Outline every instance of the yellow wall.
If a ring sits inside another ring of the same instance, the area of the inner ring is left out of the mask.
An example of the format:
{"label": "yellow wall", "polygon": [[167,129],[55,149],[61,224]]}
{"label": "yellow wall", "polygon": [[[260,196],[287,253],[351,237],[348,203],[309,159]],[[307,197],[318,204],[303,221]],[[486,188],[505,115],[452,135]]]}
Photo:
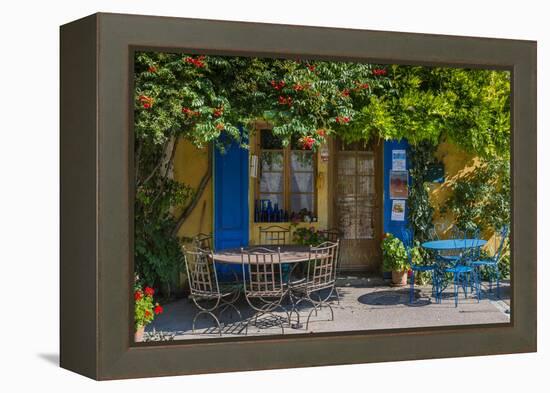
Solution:
{"label": "yellow wall", "polygon": [[[445,175],[445,179],[444,183],[428,183],[431,204],[435,208],[433,224],[441,224],[444,228],[444,233],[440,233],[440,236],[449,236],[448,232],[454,223],[454,218],[452,214],[448,212],[445,214],[440,214],[440,209],[451,194],[452,188],[456,181],[474,170],[479,163],[479,159],[474,156],[463,151],[453,144],[447,143],[443,143],[438,146],[436,153],[436,158],[444,163]],[[495,240],[493,232],[481,233],[482,238],[489,240],[487,246],[491,253],[494,252]]]}
{"label": "yellow wall", "polygon": [[[199,149],[194,146],[187,140],[180,140],[178,144],[174,160],[174,179],[178,181],[186,184],[196,189],[205,173],[208,165],[208,154],[207,149]],[[179,230],[178,236],[184,238],[192,238],[199,233],[212,233],[213,228],[213,206],[212,177],[206,187],[203,194],[200,199],[195,208]],[[179,213],[179,210],[174,213]]]}

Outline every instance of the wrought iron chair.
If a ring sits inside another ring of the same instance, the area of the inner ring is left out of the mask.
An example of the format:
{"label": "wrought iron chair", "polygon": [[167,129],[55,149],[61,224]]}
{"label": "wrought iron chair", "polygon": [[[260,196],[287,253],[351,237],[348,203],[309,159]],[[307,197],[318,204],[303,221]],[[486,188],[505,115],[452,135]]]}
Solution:
{"label": "wrought iron chair", "polygon": [[[304,281],[290,285],[290,292],[295,311],[297,316],[297,325],[300,326],[300,315],[297,308],[301,302],[309,302],[313,307],[309,312],[306,323],[306,331],[311,317],[314,311],[316,315],[321,308],[325,306],[329,308],[331,314],[330,321],[334,320],[334,312],[328,300],[332,295],[335,290],[335,272],[338,255],[339,241],[335,243],[331,242],[325,242],[316,247],[310,246],[309,260]],[[321,291],[329,291],[324,296]]]}
{"label": "wrought iron chair", "polygon": [[259,237],[261,245],[276,245],[278,246],[288,244],[290,240],[290,227],[284,227],[276,225],[272,225],[268,227],[259,227]]}
{"label": "wrought iron chair", "polygon": [[[442,298],[442,293],[446,283],[443,282],[446,274],[451,274],[453,278],[453,290],[455,302],[455,307],[458,307],[458,301],[459,287],[462,287],[466,299],[468,292],[468,286],[471,286],[471,275],[474,274],[473,267],[468,265],[468,255],[465,253],[464,248],[457,248],[455,251],[455,255],[449,256],[443,256],[439,255],[435,261],[439,260],[439,263],[436,263],[435,272],[434,276],[437,281],[436,285],[438,290],[437,302],[441,304]],[[466,231],[462,231],[457,228],[454,232],[453,239],[458,242],[466,239],[468,235]]]}
{"label": "wrought iron chair", "polygon": [[505,224],[499,232],[500,240],[498,248],[492,257],[487,259],[479,259],[479,248],[477,253],[478,258],[472,258],[469,263],[470,266],[474,268],[475,273],[478,298],[478,302],[481,297],[481,290],[480,269],[484,267],[489,270],[489,278],[490,292],[492,292],[492,285],[493,277],[496,277],[497,297],[500,298],[500,279],[499,262],[502,256],[504,248],[508,235],[509,228]]}
{"label": "wrought iron chair", "polygon": [[[184,248],[185,262],[190,288],[190,298],[199,310],[193,319],[192,326],[193,334],[195,331],[195,326],[197,318],[202,315],[209,315],[214,321],[218,329],[220,337],[222,334],[222,326],[220,322],[221,315],[226,309],[232,308],[241,319],[241,314],[234,304],[238,298],[240,293],[236,287],[232,286],[226,286],[218,282],[216,270],[216,264],[211,250],[196,249],[196,251],[189,251]],[[216,311],[219,311],[218,316],[214,315]],[[209,301],[212,305],[208,305]]]}
{"label": "wrought iron chair", "polygon": [[203,250],[212,250],[212,245],[211,243],[213,238],[212,234],[199,233],[193,238],[195,246],[196,247]]}
{"label": "wrought iron chair", "polygon": [[[286,312],[288,324],[290,324],[291,317],[289,313],[282,305],[283,299],[288,295],[288,287],[283,280],[283,274],[279,248],[275,251],[262,247],[258,247],[247,251],[241,248],[242,268],[244,280],[243,286],[245,299],[251,308],[255,311],[254,320],[254,324],[257,325],[258,318],[267,315],[271,316],[276,321],[278,321],[284,335],[284,325],[280,318],[273,313],[278,309]],[[247,334],[249,323],[246,323],[246,332]]]}
{"label": "wrought iron chair", "polygon": [[331,242],[335,243],[340,239],[341,235],[341,231],[336,228],[333,228],[329,229],[318,231],[319,234],[322,235],[325,240]]}
{"label": "wrought iron chair", "polygon": [[[330,242],[335,243],[339,242],[342,233],[339,229],[335,228],[319,231],[325,240]],[[340,272],[340,262],[339,258],[340,254],[340,246],[338,250],[334,272],[335,274],[335,281],[337,276]],[[340,294],[337,286],[334,286],[334,294],[336,295],[338,306],[340,303]]]}
{"label": "wrought iron chair", "polygon": [[409,264],[411,268],[410,287],[409,299],[409,303],[413,303],[414,299],[414,293],[415,277],[416,273],[423,272],[430,272],[432,277],[432,294],[437,294],[438,292],[437,284],[438,282],[435,277],[435,267],[434,263],[425,265],[415,264],[413,260],[412,251],[414,247],[414,237],[412,229],[408,228],[404,228],[402,231],[402,235],[403,241],[407,254]]}
{"label": "wrought iron chair", "polygon": [[[446,261],[450,263],[455,263],[462,258],[462,254],[463,250],[461,249],[450,250],[440,251],[438,254],[440,259]],[[465,237],[465,232],[457,227],[458,226],[454,226],[449,230],[450,236],[450,240],[463,240]]]}

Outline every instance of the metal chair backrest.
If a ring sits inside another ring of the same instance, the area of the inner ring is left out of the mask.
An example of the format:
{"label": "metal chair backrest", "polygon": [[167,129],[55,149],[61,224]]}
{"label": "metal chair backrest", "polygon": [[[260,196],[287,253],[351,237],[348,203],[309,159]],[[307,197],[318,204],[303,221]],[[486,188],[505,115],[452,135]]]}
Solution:
{"label": "metal chair backrest", "polygon": [[280,259],[280,247],[275,251],[267,248],[259,247],[246,251],[241,248],[242,265],[244,281],[244,287],[245,295],[250,296],[251,294],[256,297],[282,295],[284,288],[283,281],[282,266]]}
{"label": "metal chair backrest", "polygon": [[455,225],[450,229],[451,239],[456,240],[463,240],[465,236],[465,231],[459,228],[459,227]]}
{"label": "metal chair backrest", "polygon": [[341,232],[336,228],[332,228],[330,229],[322,230],[318,232],[319,234],[323,236],[325,240],[331,242],[335,243],[339,240],[341,236]]}
{"label": "metal chair backrest", "polygon": [[310,246],[309,260],[306,277],[306,289],[312,291],[330,287],[335,284],[336,272],[336,265],[338,254],[339,241],[335,242],[325,242],[316,247]]}
{"label": "metal chair backrest", "polygon": [[199,233],[194,238],[195,247],[196,247],[203,250],[212,250],[211,242],[213,238],[211,234]]}
{"label": "metal chair backrest", "polygon": [[284,245],[289,243],[290,237],[290,227],[284,227],[276,225],[273,225],[268,227],[260,227],[259,232],[260,244],[265,245]]}
{"label": "metal chair backrest", "polygon": [[402,241],[405,248],[407,254],[407,258],[411,268],[415,267],[412,256],[412,250],[414,247],[414,233],[412,229],[410,228],[403,228],[402,231]]}
{"label": "metal chair backrest", "polygon": [[480,238],[480,228],[475,227],[464,230],[464,237],[467,248],[466,247],[465,253],[467,254],[466,257],[472,260],[476,260],[480,258],[481,247],[475,246]]}
{"label": "metal chair backrest", "polygon": [[406,249],[412,248],[414,246],[413,241],[414,237],[412,228],[403,228],[401,232],[402,232],[402,241]]}
{"label": "metal chair backrest", "polygon": [[500,239],[500,243],[498,248],[496,252],[493,257],[494,261],[498,262],[502,256],[503,250],[504,250],[504,246],[508,237],[509,228],[506,224],[500,229],[499,233]]}
{"label": "metal chair backrest", "polygon": [[215,295],[219,294],[219,288],[215,264],[212,251],[210,250],[203,250],[198,248],[194,251],[189,251],[184,248],[185,262],[190,289],[192,295]]}

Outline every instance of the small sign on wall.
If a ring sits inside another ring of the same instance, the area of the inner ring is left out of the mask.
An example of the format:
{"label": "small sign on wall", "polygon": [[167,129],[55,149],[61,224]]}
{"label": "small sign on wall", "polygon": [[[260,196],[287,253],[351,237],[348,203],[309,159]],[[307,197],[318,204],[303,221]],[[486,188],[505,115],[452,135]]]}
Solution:
{"label": "small sign on wall", "polygon": [[404,200],[392,200],[391,220],[394,221],[405,221],[405,211],[406,201]]}
{"label": "small sign on wall", "polygon": [[405,171],[406,169],[406,150],[398,149],[400,150],[392,150],[392,170],[397,171]]}
{"label": "small sign on wall", "polygon": [[395,171],[391,170],[390,173],[390,199],[408,199],[408,171]]}

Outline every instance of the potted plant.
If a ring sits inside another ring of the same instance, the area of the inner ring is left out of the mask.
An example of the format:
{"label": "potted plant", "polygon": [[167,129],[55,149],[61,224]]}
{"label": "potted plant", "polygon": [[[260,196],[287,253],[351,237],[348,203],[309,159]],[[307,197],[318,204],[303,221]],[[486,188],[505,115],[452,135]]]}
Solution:
{"label": "potted plant", "polygon": [[387,233],[381,244],[383,255],[383,267],[385,271],[392,271],[392,286],[403,286],[407,284],[407,275],[410,267],[408,261],[406,250],[401,240],[389,233]]}
{"label": "potted plant", "polygon": [[308,228],[302,227],[294,230],[293,235],[293,239],[296,244],[303,245],[311,245],[316,246],[322,243],[327,240],[326,238],[313,227]]}
{"label": "potted plant", "polygon": [[137,284],[134,289],[134,295],[135,313],[134,317],[135,325],[135,342],[139,342],[143,341],[143,337],[146,325],[152,322],[154,318],[154,315],[158,315],[163,312],[163,308],[158,303],[154,303],[153,296],[155,292],[153,288],[147,286],[143,289]]}

